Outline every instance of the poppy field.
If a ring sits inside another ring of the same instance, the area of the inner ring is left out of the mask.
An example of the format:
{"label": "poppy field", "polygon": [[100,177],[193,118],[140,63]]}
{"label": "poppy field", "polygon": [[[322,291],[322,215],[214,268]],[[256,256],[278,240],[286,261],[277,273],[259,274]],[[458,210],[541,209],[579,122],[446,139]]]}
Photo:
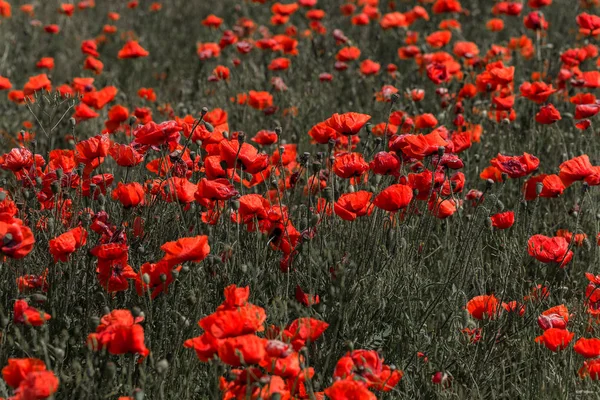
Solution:
{"label": "poppy field", "polygon": [[72,2],[0,0],[0,400],[81,399],[371,400],[376,399],[552,399],[600,397],[600,121],[596,116],[600,111],[600,0],[229,0],[217,1],[81,0]]}

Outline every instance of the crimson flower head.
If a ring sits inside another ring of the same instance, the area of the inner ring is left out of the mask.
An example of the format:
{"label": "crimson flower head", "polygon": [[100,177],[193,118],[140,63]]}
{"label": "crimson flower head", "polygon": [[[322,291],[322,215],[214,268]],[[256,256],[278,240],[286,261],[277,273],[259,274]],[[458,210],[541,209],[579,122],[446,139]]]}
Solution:
{"label": "crimson flower head", "polygon": [[87,231],[82,227],[78,227],[73,229],[72,229],[49,241],[50,252],[54,258],[54,262],[62,261],[67,262],[70,255],[76,251],[79,248],[85,245],[87,240]]}
{"label": "crimson flower head", "polygon": [[17,300],[14,305],[14,310],[13,321],[17,324],[23,324],[33,326],[41,326],[47,321],[51,319],[50,315],[31,306],[30,307],[26,300]]}
{"label": "crimson flower head", "polygon": [[505,211],[507,212],[498,213],[490,217],[491,222],[493,227],[501,230],[511,228],[515,221],[514,211]]}
{"label": "crimson flower head", "polygon": [[128,41],[118,53],[118,59],[138,58],[147,57],[150,53],[142,47],[137,41],[132,40]]}
{"label": "crimson flower head", "polygon": [[542,107],[535,117],[536,122],[547,125],[547,124],[551,124],[562,119],[559,111],[551,103]]}
{"label": "crimson flower head", "polygon": [[366,215],[371,213],[373,209],[373,205],[370,201],[373,194],[371,192],[363,191],[358,191],[356,192],[343,194],[336,202],[334,205],[334,213],[344,220],[351,221],[355,220],[358,217]]}
{"label": "crimson flower head", "polygon": [[119,355],[121,354],[134,353],[145,357],[149,354],[149,350],[145,347],[144,332],[144,328],[138,323],[143,321],[143,317],[136,317],[135,319],[129,310],[115,310],[102,317],[95,333],[88,335],[87,342],[92,350],[97,351],[105,349],[111,354]]}
{"label": "crimson flower head", "polygon": [[407,207],[410,203],[413,197],[413,191],[411,187],[403,184],[395,184],[388,187],[378,194],[373,203],[377,207],[386,211],[395,212]]}
{"label": "crimson flower head", "polygon": [[338,176],[345,179],[355,177],[359,177],[365,173],[369,169],[369,165],[364,159],[362,153],[343,153],[336,156],[335,160],[333,164],[333,172]]}
{"label": "crimson flower head", "polygon": [[180,264],[187,261],[194,262],[200,262],[206,258],[210,251],[210,247],[208,244],[208,236],[202,234],[201,236],[181,238],[175,241],[165,243],[161,247],[165,254],[161,261],[165,261],[170,265]]}
{"label": "crimson flower head", "polygon": [[525,152],[522,156],[507,156],[500,154],[491,160],[491,165],[495,167],[503,173],[506,173],[511,178],[519,178],[527,175],[535,171],[539,166],[539,159],[536,157]]}
{"label": "crimson flower head", "polygon": [[175,121],[166,121],[159,124],[151,121],[137,128],[132,132],[135,139],[132,143],[133,146],[137,145],[157,147],[167,144],[170,150],[174,150],[179,142],[180,138],[180,132],[184,128]]}
{"label": "crimson flower head", "polygon": [[466,308],[470,315],[474,318],[480,320],[484,319],[485,316],[490,319],[494,319],[498,312],[500,304],[496,297],[492,294],[493,295],[483,295],[477,296],[471,299],[467,304]]}
{"label": "crimson flower head", "polygon": [[575,334],[570,332],[565,329],[553,328],[549,329],[544,331],[543,335],[539,336],[535,339],[535,342],[542,344],[547,348],[553,352],[557,352],[566,348],[572,340]]}
{"label": "crimson flower head", "polygon": [[543,263],[557,263],[562,268],[570,262],[573,256],[573,251],[569,250],[569,242],[563,237],[549,237],[539,234],[537,234],[528,239],[528,254]]}

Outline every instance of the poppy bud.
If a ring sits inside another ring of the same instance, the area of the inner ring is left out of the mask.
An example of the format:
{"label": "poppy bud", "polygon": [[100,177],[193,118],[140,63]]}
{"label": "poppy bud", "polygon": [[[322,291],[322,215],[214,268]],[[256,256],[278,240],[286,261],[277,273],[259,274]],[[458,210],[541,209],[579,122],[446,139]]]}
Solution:
{"label": "poppy bud", "polygon": [[150,284],[151,280],[150,276],[146,273],[145,272],[142,276],[142,279],[145,284],[148,285]]}
{"label": "poppy bud", "polygon": [[102,206],[104,206],[106,201],[105,196],[103,194],[99,194],[97,199],[99,204]]}
{"label": "poppy bud", "polygon": [[55,348],[54,353],[55,357],[61,360],[64,358],[65,354],[64,350],[63,350],[59,348]]}
{"label": "poppy bud", "polygon": [[487,189],[489,189],[493,186],[494,182],[492,179],[487,179],[486,181],[486,185]]}
{"label": "poppy bud", "polygon": [[107,378],[112,378],[115,376],[116,372],[116,366],[114,362],[113,362],[110,361],[105,364],[104,373]]}
{"label": "poppy bud", "polygon": [[134,393],[134,400],[143,400],[144,398],[144,394],[143,390],[139,389],[136,389]]}
{"label": "poppy bud", "polygon": [[201,116],[204,117],[208,112],[209,111],[207,107],[203,107],[201,110]]}
{"label": "poppy bud", "polygon": [[333,190],[332,188],[328,186],[323,191],[324,198],[329,202],[333,202],[334,201],[333,196]]}
{"label": "poppy bud", "polygon": [[[24,196],[26,200],[30,200],[33,196],[32,197],[32,192],[28,190],[23,190],[23,196]],[[4,201],[2,200],[4,199],[0,200],[0,201]]]}
{"label": "poppy bud", "polygon": [[163,283],[167,281],[167,277],[166,274],[163,273],[162,275],[161,273],[159,277],[161,282]]}
{"label": "poppy bud", "polygon": [[369,122],[368,121],[365,125],[365,128],[367,132],[369,135],[372,134],[372,124]]}
{"label": "poppy bud", "polygon": [[276,126],[278,127],[275,127],[274,131],[278,136],[279,137],[282,133],[282,128],[280,126]]}
{"label": "poppy bud", "polygon": [[76,121],[75,118],[70,118],[70,119],[69,121],[72,126],[75,126],[76,125]]}
{"label": "poppy bud", "polygon": [[222,134],[225,139],[229,139],[230,137],[230,136],[229,132],[225,131]]}
{"label": "poppy bud", "polygon": [[0,319],[0,327],[3,329],[5,329],[7,326],[9,322],[9,319],[4,317]]}
{"label": "poppy bud", "polygon": [[437,150],[438,156],[441,157],[443,156],[445,152],[445,148],[443,146],[439,146]]}
{"label": "poppy bud", "polygon": [[581,191],[582,189],[582,194],[585,194],[589,189],[589,184],[586,182],[585,181],[582,185]]}
{"label": "poppy bud", "polygon": [[47,301],[47,297],[41,294],[36,294],[38,293],[31,295],[31,299],[35,302],[39,303],[43,303]]}
{"label": "poppy bud", "polygon": [[177,270],[173,270],[172,269],[171,274],[173,278],[173,279],[177,279],[179,275],[179,271]]}
{"label": "poppy bud", "polygon": [[50,186],[51,186],[51,191],[55,194],[57,194],[59,192],[60,188],[60,182],[56,181],[55,181],[53,182],[52,182]]}
{"label": "poppy bud", "polygon": [[391,103],[393,104],[397,102],[400,98],[401,97],[397,94],[399,93],[393,93],[390,97]]}
{"label": "poppy bud", "polygon": [[169,364],[167,360],[165,359],[158,361],[158,363],[156,365],[157,372],[162,375],[162,374],[166,373],[169,367]]}
{"label": "poppy bud", "polygon": [[209,133],[213,133],[214,132],[214,128],[213,125],[208,122],[204,121],[203,122],[203,123],[205,127]]}
{"label": "poppy bud", "polygon": [[544,187],[542,182],[537,182],[536,185],[536,194],[538,197],[541,193]]}
{"label": "poppy bud", "polygon": [[245,133],[240,131],[238,134],[238,142],[240,143],[244,143],[246,139],[246,135]]}
{"label": "poppy bud", "polygon": [[0,192],[0,201],[4,201],[6,198],[6,192]]}

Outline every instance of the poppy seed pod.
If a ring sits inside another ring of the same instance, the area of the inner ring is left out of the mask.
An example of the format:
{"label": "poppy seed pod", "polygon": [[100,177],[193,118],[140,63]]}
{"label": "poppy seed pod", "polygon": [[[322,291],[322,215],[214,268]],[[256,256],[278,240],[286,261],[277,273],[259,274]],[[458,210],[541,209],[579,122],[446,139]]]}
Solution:
{"label": "poppy seed pod", "polygon": [[203,107],[201,110],[201,116],[204,117],[208,112],[209,111],[207,107]]}
{"label": "poppy seed pod", "polygon": [[536,185],[536,194],[538,197],[541,193],[544,187],[543,183],[541,182],[537,182]]}
{"label": "poppy seed pod", "polygon": [[282,134],[282,130],[281,126],[276,126],[278,127],[275,127],[274,131],[277,135],[278,137]]}
{"label": "poppy seed pod", "polygon": [[245,142],[246,140],[246,136],[245,132],[240,131],[239,133],[238,131],[238,138],[237,136],[238,141],[240,144]]}

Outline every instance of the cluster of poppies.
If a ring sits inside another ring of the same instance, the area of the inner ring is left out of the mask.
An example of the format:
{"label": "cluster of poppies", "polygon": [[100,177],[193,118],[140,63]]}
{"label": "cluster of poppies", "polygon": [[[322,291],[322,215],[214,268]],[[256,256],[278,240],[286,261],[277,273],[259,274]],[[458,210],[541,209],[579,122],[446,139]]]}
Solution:
{"label": "cluster of poppies", "polygon": [[[216,358],[222,363],[231,367],[231,373],[220,378],[220,384],[224,399],[271,398],[276,394],[283,398],[306,399],[323,398],[324,394],[333,400],[356,398],[374,399],[375,395],[370,390],[391,391],[402,378],[402,372],[385,364],[377,352],[368,350],[354,350],[338,360],[335,368],[333,385],[321,392],[316,391],[311,380],[315,370],[307,365],[307,352],[328,327],[328,323],[309,317],[302,317],[292,322],[282,330],[275,326],[263,327],[267,317],[264,309],[249,302],[250,291],[248,287],[243,288],[232,285],[224,289],[225,300],[216,311],[200,320],[197,324],[205,331],[201,336],[187,340],[183,346],[194,349],[201,362],[207,362]],[[265,331],[264,338],[256,334]]]}

